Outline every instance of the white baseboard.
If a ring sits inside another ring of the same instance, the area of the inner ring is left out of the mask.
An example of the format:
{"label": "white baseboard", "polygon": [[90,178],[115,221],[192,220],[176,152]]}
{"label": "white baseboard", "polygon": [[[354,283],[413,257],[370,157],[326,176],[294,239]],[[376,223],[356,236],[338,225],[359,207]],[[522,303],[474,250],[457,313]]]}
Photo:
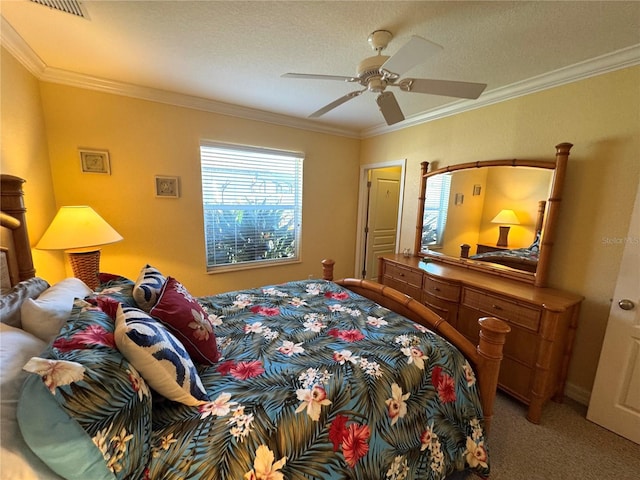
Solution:
{"label": "white baseboard", "polygon": [[583,405],[588,406],[591,394],[591,391],[583,388],[571,383],[567,382],[565,386],[565,395],[575,401]]}

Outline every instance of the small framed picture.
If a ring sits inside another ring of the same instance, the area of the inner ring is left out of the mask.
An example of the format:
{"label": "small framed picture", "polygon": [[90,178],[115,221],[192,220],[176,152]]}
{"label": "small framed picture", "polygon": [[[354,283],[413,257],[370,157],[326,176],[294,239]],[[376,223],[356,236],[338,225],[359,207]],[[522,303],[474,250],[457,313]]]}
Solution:
{"label": "small framed picture", "polygon": [[464,194],[458,193],[456,193],[455,196],[455,202],[454,202],[456,206],[462,205],[464,202]]}
{"label": "small framed picture", "polygon": [[110,160],[108,151],[80,149],[79,151],[80,155],[82,172],[87,173],[110,174]]}
{"label": "small framed picture", "polygon": [[169,176],[155,176],[155,183],[156,197],[167,198],[179,198],[179,177]]}
{"label": "small framed picture", "polygon": [[473,186],[473,196],[479,196],[481,193],[481,185],[477,184]]}

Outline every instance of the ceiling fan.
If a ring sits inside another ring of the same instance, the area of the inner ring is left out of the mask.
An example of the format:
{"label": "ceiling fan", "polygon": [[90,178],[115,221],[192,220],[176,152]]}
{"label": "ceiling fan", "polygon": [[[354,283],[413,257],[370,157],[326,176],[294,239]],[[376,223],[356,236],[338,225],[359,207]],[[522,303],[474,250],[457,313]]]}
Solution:
{"label": "ceiling fan", "polygon": [[316,74],[286,73],[281,77],[290,78],[331,80],[358,83],[365,88],[348,93],[311,114],[308,118],[317,118],[367,91],[379,93],[376,103],[389,126],[404,120],[404,116],[393,93],[385,90],[388,87],[397,87],[403,92],[429,94],[471,99],[477,99],[487,86],[486,84],[444,80],[406,78],[400,79],[403,74],[415,66],[423,62],[430,56],[442,50],[442,46],[415,35],[392,56],[386,56],[381,53],[387,46],[392,37],[391,31],[377,30],[369,35],[368,42],[377,55],[366,58],[358,64],[356,77]]}

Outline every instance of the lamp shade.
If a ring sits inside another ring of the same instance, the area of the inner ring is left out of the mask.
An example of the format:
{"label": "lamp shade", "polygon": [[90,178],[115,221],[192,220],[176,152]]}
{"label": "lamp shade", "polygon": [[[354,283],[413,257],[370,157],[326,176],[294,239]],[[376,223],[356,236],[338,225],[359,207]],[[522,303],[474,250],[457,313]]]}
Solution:
{"label": "lamp shade", "polygon": [[65,250],[80,249],[113,243],[123,240],[122,236],[116,231],[97,213],[90,206],[62,206],[35,248],[45,250]]}
{"label": "lamp shade", "polygon": [[495,216],[491,222],[494,223],[506,225],[514,224],[515,225],[520,224],[519,220],[513,210],[503,209]]}

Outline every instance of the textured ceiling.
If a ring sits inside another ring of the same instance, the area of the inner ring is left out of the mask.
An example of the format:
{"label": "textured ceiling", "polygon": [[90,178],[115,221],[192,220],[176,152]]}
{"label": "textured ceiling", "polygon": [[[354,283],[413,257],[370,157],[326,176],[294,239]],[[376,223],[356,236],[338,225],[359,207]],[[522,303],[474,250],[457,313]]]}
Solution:
{"label": "textured ceiling", "polygon": [[[339,129],[358,135],[385,126],[375,101],[376,94],[367,92],[315,120],[306,120],[309,114],[350,91],[359,90],[359,85],[335,81],[280,78],[286,72],[313,73],[352,76],[359,61],[374,54],[366,40],[373,30],[388,29],[395,35],[384,54],[391,55],[415,34],[444,46],[444,50],[406,73],[412,77],[469,81],[489,84],[477,104],[508,88],[620,50],[627,65],[640,63],[640,1],[510,2],[286,1],[82,1],[88,20],[57,11],[26,0],[2,0],[1,5],[3,45],[19,56],[30,57],[40,79],[68,83],[109,86],[119,92],[140,92],[140,87],[176,93],[213,101],[209,106],[225,106],[228,113],[244,115],[257,111],[301,119],[298,124]],[[473,101],[393,90],[408,121],[456,105],[473,107]]]}

